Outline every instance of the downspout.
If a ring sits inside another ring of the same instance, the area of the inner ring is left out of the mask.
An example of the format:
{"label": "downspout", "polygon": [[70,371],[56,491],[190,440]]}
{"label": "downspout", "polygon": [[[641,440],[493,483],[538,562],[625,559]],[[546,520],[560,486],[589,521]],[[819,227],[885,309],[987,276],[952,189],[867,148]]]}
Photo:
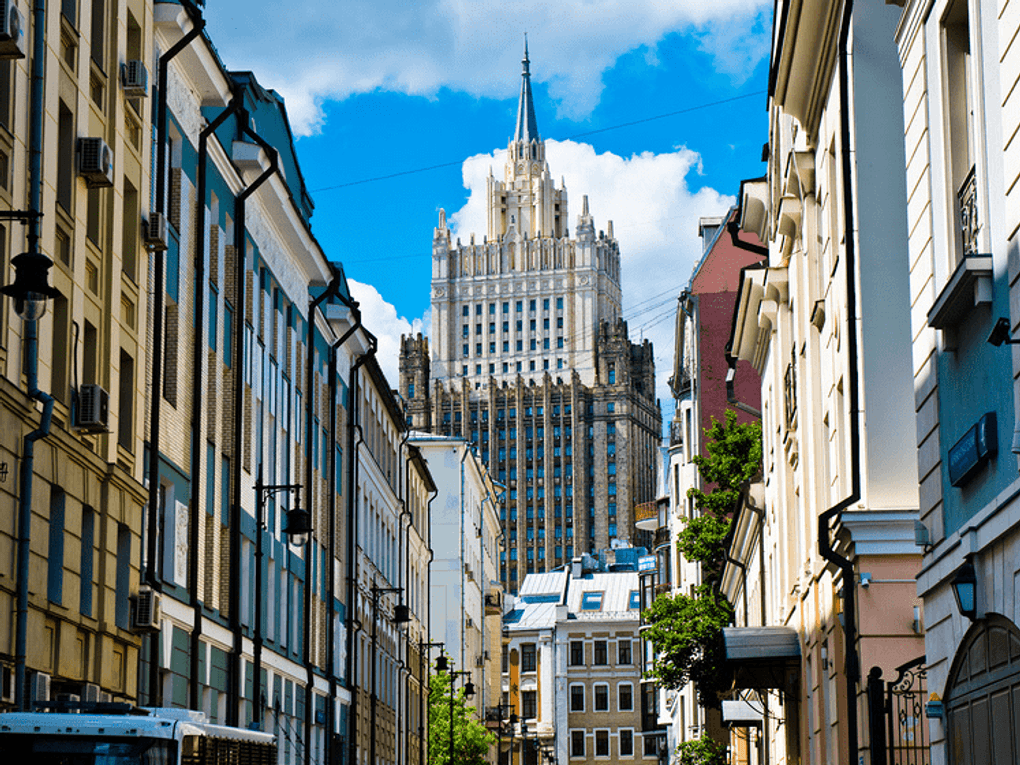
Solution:
{"label": "downspout", "polygon": [[195,710],[200,709],[200,662],[201,640],[203,619],[202,604],[198,596],[198,584],[200,572],[200,562],[197,552],[200,548],[199,526],[200,514],[198,491],[202,467],[202,413],[204,409],[204,389],[205,345],[201,338],[202,329],[205,325],[206,292],[205,283],[206,277],[205,256],[207,171],[208,139],[236,109],[242,101],[232,97],[230,104],[208,125],[200,132],[198,153],[197,188],[195,279],[195,326],[198,337],[193,347],[191,462],[191,493],[189,505],[189,592],[194,622],[190,638],[190,660],[189,707]]}
{"label": "downspout", "polygon": [[850,146],[848,41],[854,0],[845,0],[839,40],[840,135],[843,203],[847,303],[848,343],[851,480],[852,484],[849,496],[822,513],[818,519],[818,542],[820,555],[841,571],[844,607],[845,671],[847,706],[848,762],[857,763],[859,754],[857,700],[857,682],[859,678],[859,662],[856,650],[856,610],[853,562],[835,551],[830,536],[830,522],[861,497],[860,460],[860,417],[858,365],[855,229],[854,225],[853,162]]}
{"label": "downspout", "polygon": [[[232,484],[232,501],[230,511],[230,529],[229,552],[232,575],[240,579],[241,523],[241,493],[244,411],[244,347],[246,279],[246,244],[245,205],[248,198],[279,169],[278,153],[249,127],[249,112],[242,104],[238,106],[238,133],[252,138],[267,153],[271,165],[235,197],[234,237],[236,297],[234,331],[233,442],[231,460]],[[243,697],[243,630],[240,618],[240,587],[232,587],[229,596],[229,620],[234,642],[230,667],[231,678],[228,700],[227,724],[234,727],[239,725],[240,701]],[[236,92],[234,99],[243,100],[243,94]],[[260,703],[260,699],[253,699],[253,704]],[[256,603],[255,608],[261,608],[261,603]],[[261,535],[262,530],[257,528],[256,533]]]}
{"label": "downspout", "polygon": [[[329,684],[329,694],[327,700],[327,717],[329,728],[325,741],[326,763],[334,763],[334,755],[336,720],[336,700],[337,688],[334,645],[336,641],[336,551],[336,508],[337,480],[336,450],[337,436],[336,432],[337,402],[338,353],[340,348],[361,326],[361,315],[355,304],[348,304],[354,318],[354,324],[330,347],[329,366],[329,434],[329,442],[331,446],[328,504],[328,530],[329,550],[327,579],[328,587],[327,610],[327,656],[326,671]],[[354,487],[352,483],[348,487],[348,494],[352,493]]]}
{"label": "downspout", "polygon": [[[460,462],[460,503],[461,507],[460,530],[460,567],[460,647],[459,665],[463,667],[467,666],[465,660],[466,631],[465,618],[465,583],[464,560],[466,527],[465,518],[466,507],[465,486],[465,472],[464,463],[470,451],[470,445],[466,443]],[[451,677],[451,692],[455,678]]]}
{"label": "downspout", "polygon": [[[161,416],[163,357],[163,327],[165,280],[165,254],[157,248],[153,253],[153,288],[150,293],[153,304],[151,311],[153,320],[148,467],[149,491],[147,514],[146,565],[145,582],[156,591],[161,592],[161,584],[156,574],[156,546],[159,500],[159,452],[161,440]],[[204,31],[205,21],[192,3],[186,1],[185,6],[193,27],[160,58],[158,67],[156,212],[164,214],[166,201],[166,152],[168,63]],[[159,638],[151,635],[148,640],[148,702],[154,706],[161,706],[161,690],[159,686]]]}
{"label": "downspout", "polygon": [[[358,370],[377,350],[377,340],[371,333],[365,332],[371,347],[355,361],[350,370],[350,382],[351,414],[348,419],[348,443],[351,480],[347,511],[347,593],[348,603],[347,638],[348,644],[346,672],[351,696],[348,718],[348,739],[349,755],[348,762],[352,765],[359,762],[357,755],[357,696],[358,686],[355,671],[357,605],[356,601],[358,568],[357,555],[357,517],[356,498],[358,469],[360,464],[356,451],[363,441],[363,434],[358,424],[360,409],[358,405]],[[355,443],[355,430],[359,437]]]}
{"label": "downspout", "polygon": [[[425,657],[424,664],[426,668],[422,678],[424,688],[419,700],[419,742],[420,754],[419,765],[425,765],[426,760],[427,714],[425,707],[425,697],[431,695],[430,676],[431,662]],[[431,509],[432,503],[438,495],[438,488],[427,501],[427,517],[425,526],[428,530],[428,548],[426,606],[427,629],[425,643],[433,642],[431,618],[431,566],[434,558],[434,554],[431,544]],[[427,652],[431,649],[425,648],[423,652]]]}
{"label": "downspout", "polygon": [[[312,571],[309,558],[314,554],[312,544],[306,545],[305,564],[303,630],[303,650],[306,673],[305,696],[305,707],[303,760],[305,765],[311,765],[311,734],[314,715],[313,703],[314,699],[314,666],[311,660],[310,647],[312,580]],[[312,448],[313,413],[315,397],[313,389],[314,381],[314,313],[317,307],[329,297],[338,295],[342,276],[338,268],[331,267],[332,278],[323,293],[310,301],[307,320],[306,393],[306,435],[305,446],[310,456]],[[309,513],[313,512],[314,505],[312,464],[310,459],[305,458],[305,496]],[[330,442],[330,451],[335,451],[334,443]],[[323,455],[323,464],[327,458]]]}
{"label": "downspout", "polygon": [[[30,565],[31,503],[34,468],[34,443],[49,435],[54,398],[38,388],[38,320],[24,321],[28,395],[31,399],[44,403],[39,428],[24,436],[22,460],[20,467],[20,489],[18,509],[17,572],[15,659],[15,699],[18,710],[27,711],[29,702],[26,679]],[[46,40],[45,32],[46,14],[45,0],[36,0],[34,7],[33,30],[33,53],[31,72],[30,194],[27,238],[29,254],[38,254],[41,208],[44,95]]]}

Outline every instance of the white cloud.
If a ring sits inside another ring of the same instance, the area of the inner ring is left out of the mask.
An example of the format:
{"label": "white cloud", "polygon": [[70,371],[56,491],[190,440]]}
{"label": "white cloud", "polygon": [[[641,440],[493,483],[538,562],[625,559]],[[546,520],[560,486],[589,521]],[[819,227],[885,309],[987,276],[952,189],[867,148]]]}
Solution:
{"label": "white cloud", "polygon": [[563,117],[580,118],[588,115],[601,98],[602,75],[622,54],[646,45],[649,61],[655,61],[655,45],[671,32],[693,32],[702,49],[715,57],[718,67],[739,82],[768,51],[768,28],[762,21],[772,6],[764,0],[714,0],[710,3],[654,0],[523,0],[511,4],[500,0],[423,0],[411,3],[388,0],[350,0],[328,4],[314,0],[293,0],[284,4],[262,0],[220,0],[207,6],[208,30],[228,68],[254,70],[261,83],[285,96],[294,131],[301,136],[321,129],[323,101],[379,89],[432,97],[444,86],[476,96],[507,98],[515,94],[523,32],[530,32],[533,80],[547,83]]}
{"label": "white cloud", "polygon": [[423,317],[410,320],[398,314],[394,305],[386,301],[374,286],[347,279],[352,297],[359,303],[364,327],[378,338],[377,359],[392,389],[397,389],[399,382],[399,342],[401,335],[416,334],[420,332],[427,336],[431,329],[431,311],[427,310]]}
{"label": "white cloud", "polygon": [[[705,186],[692,191],[690,178],[701,173],[701,157],[683,146],[663,155],[646,152],[624,157],[607,152],[598,155],[591,145],[569,141],[546,140],[547,162],[555,178],[564,177],[568,192],[570,230],[572,235],[586,193],[597,230],[606,230],[610,219],[614,224],[614,234],[620,243],[624,318],[628,321],[631,338],[635,343],[646,337],[653,342],[656,360],[657,394],[665,406],[670,401],[666,381],[671,373],[676,297],[686,284],[701,253],[698,224],[699,217],[723,214],[736,200]],[[471,191],[466,205],[449,217],[452,229],[465,243],[473,231],[479,237],[486,232],[486,181],[490,166],[501,177],[505,153],[499,149],[491,154],[474,156],[465,161],[463,169],[464,186]]]}

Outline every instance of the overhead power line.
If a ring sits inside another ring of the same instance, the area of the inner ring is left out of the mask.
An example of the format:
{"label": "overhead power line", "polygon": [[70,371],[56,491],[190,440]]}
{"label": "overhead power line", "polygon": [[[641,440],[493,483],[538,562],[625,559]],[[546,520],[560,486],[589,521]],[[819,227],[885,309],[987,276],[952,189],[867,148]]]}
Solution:
{"label": "overhead power line", "polygon": [[[745,94],[689,107],[643,118],[578,133],[568,136],[564,140],[572,140],[624,128],[690,113],[734,102],[764,95],[766,91],[760,90]],[[387,174],[314,189],[309,193],[318,193],[367,184],[459,165],[463,163],[463,158],[456,160]]]}

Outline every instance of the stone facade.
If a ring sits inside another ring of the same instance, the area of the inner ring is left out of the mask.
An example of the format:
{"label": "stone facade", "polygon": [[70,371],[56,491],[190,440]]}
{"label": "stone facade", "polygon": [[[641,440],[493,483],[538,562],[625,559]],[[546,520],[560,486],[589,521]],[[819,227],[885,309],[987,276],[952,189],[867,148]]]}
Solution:
{"label": "stone facade", "polygon": [[631,344],[621,313],[620,254],[610,220],[607,232],[597,231],[585,196],[573,238],[569,237],[566,189],[552,182],[531,99],[529,61],[525,51],[518,125],[509,145],[503,180],[488,181],[489,229],[482,242],[454,242],[443,211],[433,235],[432,338],[406,337],[401,343],[400,389],[413,428],[463,438],[475,445],[494,478],[507,487],[503,521],[507,539],[506,559],[501,562],[501,581],[513,593],[527,573],[544,571],[567,562],[577,553],[608,547],[612,540],[643,542],[633,524],[633,506],[654,499],[654,469],[661,419],[654,388],[654,361],[651,343]]}

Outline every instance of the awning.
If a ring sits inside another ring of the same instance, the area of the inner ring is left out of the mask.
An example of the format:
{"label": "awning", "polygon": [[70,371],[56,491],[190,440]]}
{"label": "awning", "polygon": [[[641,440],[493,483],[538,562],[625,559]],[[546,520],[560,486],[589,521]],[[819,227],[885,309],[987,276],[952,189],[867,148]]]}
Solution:
{"label": "awning", "polygon": [[763,719],[763,710],[755,708],[752,704],[742,700],[723,700],[722,705],[722,717],[723,723],[742,727],[761,726]]}
{"label": "awning", "polygon": [[733,674],[735,689],[776,689],[788,693],[795,693],[799,676],[801,655],[799,634],[792,628],[777,626],[761,627],[734,627],[722,629],[726,664]]}

